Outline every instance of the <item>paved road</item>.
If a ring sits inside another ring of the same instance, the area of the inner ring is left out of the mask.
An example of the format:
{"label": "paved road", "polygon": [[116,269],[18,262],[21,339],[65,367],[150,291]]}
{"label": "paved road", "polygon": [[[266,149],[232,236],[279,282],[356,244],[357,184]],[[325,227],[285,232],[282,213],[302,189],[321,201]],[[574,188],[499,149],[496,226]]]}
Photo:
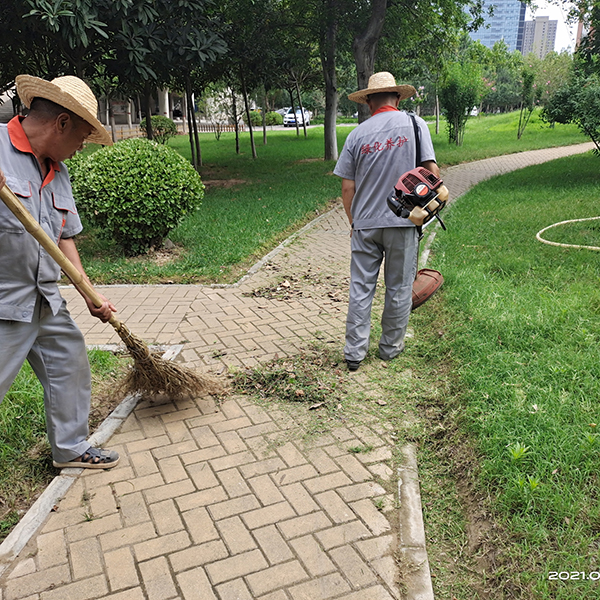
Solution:
{"label": "paved road", "polygon": [[[122,455],[122,464],[111,472],[63,473],[74,482],[16,558],[0,545],[0,600],[171,600],[317,600],[321,599],[374,600],[433,598],[421,519],[415,461],[409,447],[400,480],[400,513],[388,484],[395,480],[389,464],[394,441],[387,424],[367,415],[360,427],[341,426],[305,441],[305,407],[264,409],[241,397],[232,397],[218,407],[211,398],[175,403],[140,403],[109,441]],[[250,366],[275,358],[295,354],[315,337],[342,345],[349,255],[348,226],[340,206],[318,218],[254,267],[237,285],[222,287],[188,286],[117,286],[102,290],[119,308],[119,315],[134,332],[150,342],[185,345],[180,357],[189,365],[205,371],[221,371],[229,365]],[[476,183],[494,175],[592,148],[592,143],[572,147],[521,153],[445,169],[443,177],[453,199]],[[118,343],[112,328],[92,320],[78,294],[71,287],[62,291],[89,344]],[[266,293],[285,281],[290,283],[288,298]],[[368,453],[353,454],[347,449],[360,445],[373,447]],[[397,559],[406,566],[401,583]]]}

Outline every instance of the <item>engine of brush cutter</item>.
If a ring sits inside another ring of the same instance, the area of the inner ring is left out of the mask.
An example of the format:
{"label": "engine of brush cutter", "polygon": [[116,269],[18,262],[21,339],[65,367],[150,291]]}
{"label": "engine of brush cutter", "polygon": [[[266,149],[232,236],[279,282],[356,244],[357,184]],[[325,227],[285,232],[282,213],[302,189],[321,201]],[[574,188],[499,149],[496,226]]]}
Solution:
{"label": "engine of brush cutter", "polygon": [[443,181],[428,170],[422,167],[418,167],[403,174],[399,179],[392,194],[387,199],[388,206],[398,217],[407,218],[421,229],[435,217],[445,231],[446,228],[438,213],[445,207],[449,194],[448,189],[443,185]]}

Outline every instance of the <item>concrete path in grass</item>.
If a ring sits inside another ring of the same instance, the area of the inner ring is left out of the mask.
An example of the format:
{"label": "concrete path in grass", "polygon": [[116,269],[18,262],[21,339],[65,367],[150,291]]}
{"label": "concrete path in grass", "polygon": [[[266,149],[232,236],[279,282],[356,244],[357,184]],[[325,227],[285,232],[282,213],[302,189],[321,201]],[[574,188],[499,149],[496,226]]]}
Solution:
{"label": "concrete path in grass", "polygon": [[[414,447],[403,447],[404,463],[398,476],[390,468],[394,438],[390,426],[368,413],[360,426],[338,425],[325,435],[305,436],[306,406],[264,408],[236,395],[218,406],[209,398],[176,403],[140,401],[106,445],[121,452],[122,463],[112,471],[86,472],[64,470],[59,479],[67,481],[39,519],[40,526],[18,533],[24,547],[0,545],[0,600],[326,600],[432,599],[433,595],[423,529]],[[341,206],[321,215],[260,262],[234,286],[115,286],[99,289],[119,307],[119,317],[138,335],[151,343],[184,345],[178,359],[197,369],[219,373],[231,366],[254,366],[274,358],[294,355],[316,338],[342,347],[350,254],[347,222]],[[448,168],[442,175],[453,199],[487,177],[591,149],[592,143],[569,147],[520,153]],[[67,287],[62,291],[89,344],[119,343],[113,329],[92,319],[75,290]],[[369,452],[353,453],[348,449],[359,446],[371,448]]]}

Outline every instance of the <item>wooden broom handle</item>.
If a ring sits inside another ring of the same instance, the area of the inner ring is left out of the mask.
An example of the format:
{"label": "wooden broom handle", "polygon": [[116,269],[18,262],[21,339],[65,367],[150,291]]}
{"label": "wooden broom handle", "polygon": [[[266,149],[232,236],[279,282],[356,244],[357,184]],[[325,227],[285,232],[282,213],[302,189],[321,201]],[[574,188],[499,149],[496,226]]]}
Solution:
{"label": "wooden broom handle", "polygon": [[[82,274],[65,255],[58,246],[26,209],[21,202],[8,186],[5,185],[0,191],[0,198],[9,209],[23,225],[27,231],[31,234],[59,265],[65,274],[73,284],[86,294],[97,308],[102,307],[103,301],[95,290]],[[116,319],[113,316],[109,322],[113,323]]]}

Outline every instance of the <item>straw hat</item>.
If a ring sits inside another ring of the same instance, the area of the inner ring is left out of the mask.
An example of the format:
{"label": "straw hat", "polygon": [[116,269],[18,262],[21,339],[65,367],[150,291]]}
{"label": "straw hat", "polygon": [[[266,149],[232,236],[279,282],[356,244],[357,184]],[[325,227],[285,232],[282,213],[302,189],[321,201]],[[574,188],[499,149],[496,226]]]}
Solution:
{"label": "straw hat", "polygon": [[91,125],[94,129],[87,141],[104,145],[112,145],[112,138],[97,118],[98,106],[96,98],[91,90],[84,81],[74,76],[64,76],[56,78],[49,82],[37,77],[26,75],[20,75],[15,78],[18,96],[28,109],[33,99],[37,97],[49,100],[73,112]]}
{"label": "straw hat", "polygon": [[408,85],[397,85],[394,76],[388,72],[380,72],[372,75],[369,79],[368,88],[353,93],[348,96],[350,100],[358,103],[367,104],[367,95],[385,92],[397,92],[400,96],[400,100],[407,99],[416,93],[415,87]]}

